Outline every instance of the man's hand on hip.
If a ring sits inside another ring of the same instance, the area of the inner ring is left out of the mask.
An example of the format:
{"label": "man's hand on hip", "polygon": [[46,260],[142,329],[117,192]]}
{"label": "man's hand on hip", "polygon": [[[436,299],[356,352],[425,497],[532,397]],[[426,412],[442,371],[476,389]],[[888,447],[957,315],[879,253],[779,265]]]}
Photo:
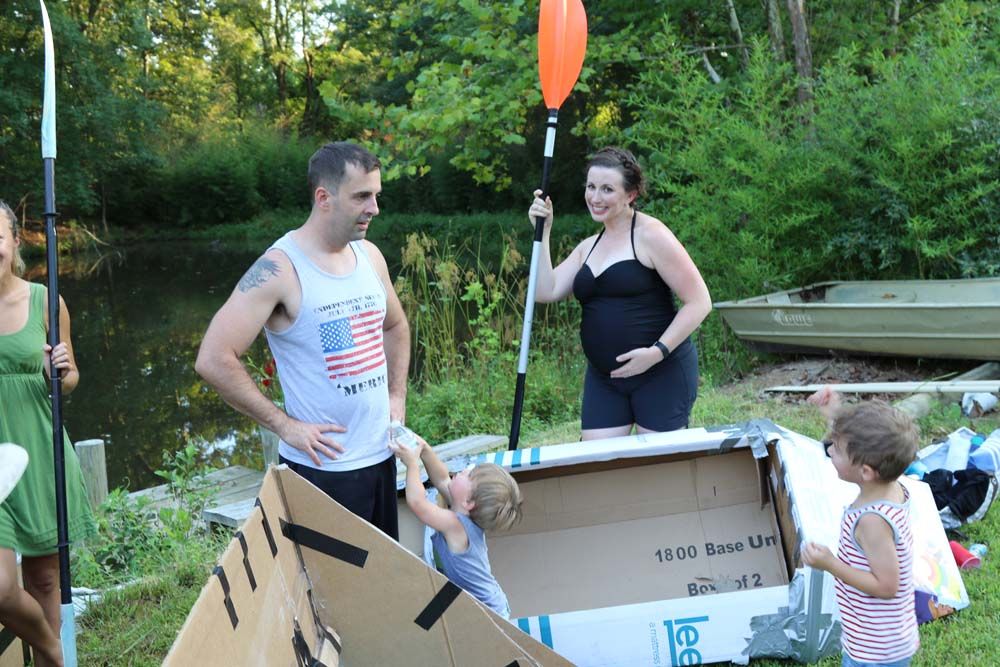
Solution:
{"label": "man's hand on hip", "polygon": [[321,466],[320,454],[332,460],[336,460],[339,453],[343,453],[346,448],[328,434],[332,433],[344,433],[348,430],[341,425],[333,424],[314,424],[303,422],[289,417],[278,433],[282,440],[291,446],[307,454],[317,466]]}

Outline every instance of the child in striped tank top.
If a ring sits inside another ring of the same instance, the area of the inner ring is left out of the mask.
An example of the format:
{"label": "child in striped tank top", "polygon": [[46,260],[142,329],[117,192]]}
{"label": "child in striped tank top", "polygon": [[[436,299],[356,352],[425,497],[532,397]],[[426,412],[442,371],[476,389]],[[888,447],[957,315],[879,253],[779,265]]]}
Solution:
{"label": "child in striped tank top", "polygon": [[908,415],[881,401],[871,401],[841,407],[838,394],[825,387],[808,399],[829,417],[829,434],[823,443],[841,480],[858,484],[861,492],[843,514],[837,555],[825,546],[810,542],[803,545],[802,558],[805,564],[831,573],[834,577],[842,630],[843,667],[878,665],[906,667],[919,647],[912,571],[913,549],[909,515],[909,493],[897,480],[916,456],[919,439],[918,428]]}

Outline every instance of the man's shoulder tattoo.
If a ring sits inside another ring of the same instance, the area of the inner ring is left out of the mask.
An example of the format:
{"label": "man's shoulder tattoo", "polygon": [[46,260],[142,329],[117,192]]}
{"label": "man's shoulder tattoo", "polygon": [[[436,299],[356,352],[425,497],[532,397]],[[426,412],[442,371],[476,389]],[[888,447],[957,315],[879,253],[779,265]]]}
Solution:
{"label": "man's shoulder tattoo", "polygon": [[262,256],[249,268],[239,281],[238,286],[239,290],[245,293],[252,289],[263,285],[269,278],[278,274],[279,270],[277,263],[272,260]]}

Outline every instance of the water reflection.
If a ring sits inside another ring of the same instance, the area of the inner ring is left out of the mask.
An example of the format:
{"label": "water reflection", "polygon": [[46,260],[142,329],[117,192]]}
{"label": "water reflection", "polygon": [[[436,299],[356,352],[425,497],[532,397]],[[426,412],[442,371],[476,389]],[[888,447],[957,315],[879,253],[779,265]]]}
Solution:
{"label": "water reflection", "polygon": [[[140,489],[160,482],[153,472],[161,467],[163,452],[171,452],[191,442],[199,446],[206,461],[215,466],[236,465],[261,466],[259,438],[251,421],[232,410],[194,372],[193,365],[198,346],[212,314],[220,307],[243,272],[260,252],[261,246],[182,243],[160,243],[115,250],[98,256],[60,257],[60,290],[72,314],[72,332],[81,379],[78,389],[66,399],[64,415],[72,439],[102,438],[106,441],[109,485]],[[44,283],[44,261],[38,260],[29,267],[30,279]]]}

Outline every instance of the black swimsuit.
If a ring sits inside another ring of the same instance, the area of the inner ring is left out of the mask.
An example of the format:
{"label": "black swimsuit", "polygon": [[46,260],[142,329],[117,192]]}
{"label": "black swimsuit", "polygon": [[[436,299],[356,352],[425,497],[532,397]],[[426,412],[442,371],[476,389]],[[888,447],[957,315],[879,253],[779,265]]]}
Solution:
{"label": "black swimsuit", "polygon": [[633,349],[651,346],[669,326],[677,312],[672,293],[655,269],[644,266],[637,258],[634,240],[636,217],[634,212],[630,230],[633,258],[616,262],[596,276],[586,263],[604,232],[599,234],[573,281],[573,293],[582,305],[581,342],[589,363],[585,382],[582,417],[583,429],[605,428],[635,423],[652,430],[663,431],[685,427],[696,395],[697,383],[697,356],[693,344],[687,339],[663,361],[655,365],[639,376],[616,379],[608,377],[611,371],[623,365],[615,357]]}

